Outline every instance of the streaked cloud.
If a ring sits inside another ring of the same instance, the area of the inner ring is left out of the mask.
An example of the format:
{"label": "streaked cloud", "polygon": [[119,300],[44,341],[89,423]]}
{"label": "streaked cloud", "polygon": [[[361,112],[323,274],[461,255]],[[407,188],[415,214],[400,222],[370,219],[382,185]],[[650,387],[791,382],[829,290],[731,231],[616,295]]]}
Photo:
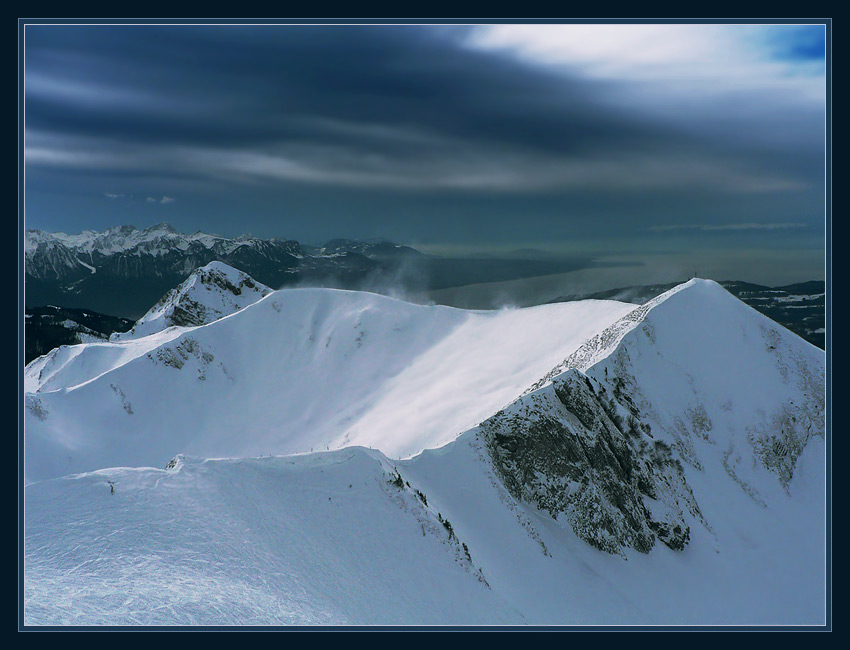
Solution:
{"label": "streaked cloud", "polygon": [[531,152],[470,142],[433,139],[414,156],[401,151],[370,155],[353,146],[295,144],[248,149],[176,146],[165,143],[124,143],[93,137],[57,138],[41,133],[32,135],[36,144],[27,151],[28,161],[48,166],[105,172],[119,170],[195,175],[231,185],[286,182],[320,185],[418,191],[493,192],[566,191],[580,189],[650,191],[671,188],[700,188],[733,193],[770,193],[805,189],[805,182],[785,172],[756,169],[721,156],[699,155],[687,152],[601,152],[577,157],[566,157],[547,152]]}

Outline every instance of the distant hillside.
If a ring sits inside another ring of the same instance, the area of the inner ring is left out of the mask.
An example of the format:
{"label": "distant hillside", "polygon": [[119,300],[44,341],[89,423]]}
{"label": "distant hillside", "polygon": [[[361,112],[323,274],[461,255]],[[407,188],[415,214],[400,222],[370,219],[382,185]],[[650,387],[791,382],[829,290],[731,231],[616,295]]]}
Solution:
{"label": "distant hillside", "polygon": [[25,315],[25,364],[61,345],[72,345],[108,339],[112,333],[128,331],[133,324],[131,320],[102,314],[89,310],[65,308],[53,306],[27,308]]}

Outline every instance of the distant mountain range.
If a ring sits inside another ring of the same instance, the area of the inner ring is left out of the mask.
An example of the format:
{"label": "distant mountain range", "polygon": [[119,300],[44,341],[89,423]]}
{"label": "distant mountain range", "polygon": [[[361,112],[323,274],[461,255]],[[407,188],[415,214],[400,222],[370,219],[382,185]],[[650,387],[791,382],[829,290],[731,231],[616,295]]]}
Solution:
{"label": "distant mountain range", "polygon": [[[183,234],[164,223],[143,230],[125,225],[99,232],[88,230],[76,235],[28,230],[25,237],[25,284],[27,313],[35,315],[34,309],[51,306],[97,314],[104,326],[101,336],[126,329],[121,320],[113,321],[103,314],[137,320],[150,306],[189,277],[194,270],[214,261],[233,266],[271,290],[300,284],[375,291],[381,293],[400,290],[428,295],[428,290],[574,271],[594,264],[587,259],[536,258],[527,250],[527,259],[444,258],[427,255],[411,247],[380,240],[333,239],[318,247],[287,239],[264,239],[246,235],[230,238],[204,233]],[[734,280],[720,283],[735,296],[818,347],[825,348],[825,286],[822,280],[773,288]],[[55,322],[43,319],[46,312],[28,323],[27,361],[59,344],[85,342],[77,335],[86,331],[72,324],[60,335],[58,324],[74,317]],[[589,294],[564,295],[550,302],[590,299],[612,299],[640,304],[674,287],[676,283],[627,287]]]}
{"label": "distant mountain range", "polygon": [[87,231],[75,235],[28,230],[25,237],[26,306],[32,307],[52,304],[86,309],[136,319],[155,301],[189,276],[192,271],[214,261],[222,262],[249,274],[252,278],[274,289],[297,285],[322,286],[383,292],[390,289],[419,292],[483,282],[493,282],[572,271],[594,264],[590,259],[516,259],[448,258],[427,255],[413,248],[382,240],[333,239],[320,246],[312,246],[288,239],[264,239],[246,235],[230,238],[205,233],[183,234],[163,223],[143,230],[130,226],[112,228],[103,232]]}
{"label": "distant mountain range", "polygon": [[355,286],[371,275],[394,271],[404,259],[424,256],[414,249],[384,241],[333,240],[320,247],[310,247],[293,240],[256,238],[249,235],[230,238],[198,232],[189,235],[180,233],[168,224],[163,223],[143,230],[130,226],[114,227],[103,232],[87,231],[73,235],[35,230],[25,231],[26,306],[59,305],[84,308],[135,318],[162,295],[185,279],[195,269],[214,261],[220,261],[244,271],[263,284],[276,288],[304,281],[319,281],[331,279],[337,286]]}

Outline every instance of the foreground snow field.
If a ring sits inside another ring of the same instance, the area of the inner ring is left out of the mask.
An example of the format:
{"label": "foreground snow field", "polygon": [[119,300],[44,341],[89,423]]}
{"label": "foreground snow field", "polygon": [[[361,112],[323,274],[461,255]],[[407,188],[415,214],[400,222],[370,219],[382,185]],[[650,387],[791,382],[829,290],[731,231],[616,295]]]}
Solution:
{"label": "foreground snow field", "polygon": [[131,341],[66,347],[27,366],[25,620],[32,624],[703,624],[823,625],[825,613],[824,353],[743,304],[713,282],[693,280],[640,307],[610,302],[571,303],[492,313],[413,305],[375,295],[327,290],[278,291],[223,319],[195,328],[173,328]]}
{"label": "foreground snow field", "polygon": [[[631,550],[627,561],[588,546],[564,526],[526,504],[514,501],[498,484],[474,436],[403,463],[389,463],[376,451],[356,448],[290,457],[209,461],[182,459],[173,469],[115,469],[42,482],[27,487],[26,622],[32,624],[822,624],[824,614],[823,511],[808,505],[822,497],[822,445],[814,444],[803,459],[790,496],[765,509],[737,493],[729,480],[702,512],[713,527],[695,529],[689,548],[681,553],[662,546],[645,555]],[[394,466],[411,488],[392,485]],[[451,523],[454,539],[438,517]],[[413,491],[426,495],[426,507]]]}

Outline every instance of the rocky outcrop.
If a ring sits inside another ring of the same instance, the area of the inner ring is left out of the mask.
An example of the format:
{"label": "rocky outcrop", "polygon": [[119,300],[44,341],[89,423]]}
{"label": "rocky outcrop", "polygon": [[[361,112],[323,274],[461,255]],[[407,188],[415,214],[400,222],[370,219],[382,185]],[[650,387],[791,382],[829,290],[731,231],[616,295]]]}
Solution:
{"label": "rocky outcrop", "polygon": [[578,537],[604,551],[622,555],[627,547],[649,553],[658,539],[672,549],[681,550],[688,544],[690,530],[685,512],[700,520],[699,507],[685,479],[681,463],[668,445],[652,437],[650,425],[641,422],[640,414],[628,399],[618,398],[602,384],[578,371],[568,371],[545,389],[527,396],[504,411],[499,412],[481,425],[489,452],[498,474],[513,497],[534,505],[557,520],[566,521]]}

